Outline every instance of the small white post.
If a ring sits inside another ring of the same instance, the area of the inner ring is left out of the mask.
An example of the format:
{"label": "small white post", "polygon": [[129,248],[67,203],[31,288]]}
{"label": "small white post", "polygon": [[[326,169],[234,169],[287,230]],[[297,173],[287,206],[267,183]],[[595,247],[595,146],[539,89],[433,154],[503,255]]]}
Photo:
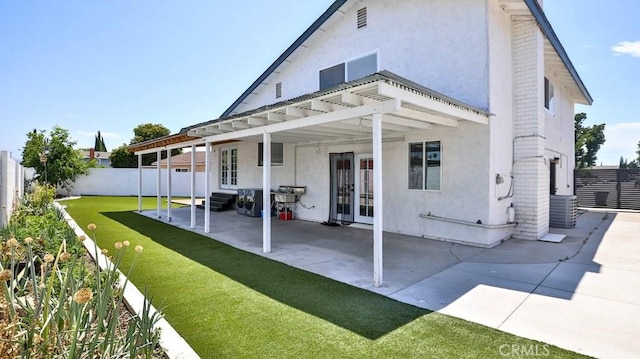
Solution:
{"label": "small white post", "polygon": [[372,133],[373,143],[373,155],[374,169],[373,174],[374,194],[374,219],[373,240],[374,244],[373,253],[374,275],[374,287],[380,287],[383,282],[383,196],[382,192],[383,187],[382,170],[383,166],[382,151],[382,114],[372,114],[373,129]]}
{"label": "small white post", "polygon": [[161,205],[162,207],[161,200],[162,196],[161,195],[161,163],[160,165],[161,160],[161,156],[162,150],[158,150],[157,153],[157,184],[156,188],[157,192],[157,218],[161,218]]}
{"label": "small white post", "polygon": [[265,131],[263,133],[263,207],[263,219],[263,253],[271,253],[271,205],[270,201],[271,195],[270,196],[271,178],[271,134]]}
{"label": "small white post", "polygon": [[204,221],[204,233],[210,233],[210,212],[211,178],[211,151],[212,147],[210,142],[207,142],[205,148],[205,186]]}
{"label": "small white post", "polygon": [[171,222],[172,193],[171,190],[172,185],[172,181],[171,154],[171,150],[167,149],[167,166],[166,168],[167,172],[166,177],[167,175],[167,221]]}
{"label": "small white post", "polygon": [[138,154],[138,213],[142,212],[142,154]]}
{"label": "small white post", "polygon": [[196,146],[192,144],[191,149],[191,166],[190,181],[191,209],[191,220],[190,227],[195,229],[196,223],[196,204],[195,199],[196,193],[195,195],[196,187]]}

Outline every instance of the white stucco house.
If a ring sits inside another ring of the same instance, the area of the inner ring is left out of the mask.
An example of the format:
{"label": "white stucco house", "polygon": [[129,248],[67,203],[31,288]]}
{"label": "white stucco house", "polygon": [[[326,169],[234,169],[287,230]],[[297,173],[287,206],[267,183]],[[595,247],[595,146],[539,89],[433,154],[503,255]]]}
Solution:
{"label": "white stucco house", "polygon": [[[490,247],[510,238],[537,240],[548,232],[550,195],[573,195],[574,141],[574,104],[591,104],[592,99],[543,12],[541,0],[413,0],[391,1],[369,0],[337,0],[218,118],[184,127],[179,133],[129,148],[138,155],[190,146],[206,146],[206,192],[234,192],[240,188],[264,188],[264,202],[269,201],[269,191],[281,185],[305,186],[304,205],[295,206],[295,217],[300,220],[372,224],[374,243],[374,281],[382,283],[382,231]],[[263,217],[263,251],[271,251],[270,217]],[[210,230],[209,212],[205,211],[205,231]]]}

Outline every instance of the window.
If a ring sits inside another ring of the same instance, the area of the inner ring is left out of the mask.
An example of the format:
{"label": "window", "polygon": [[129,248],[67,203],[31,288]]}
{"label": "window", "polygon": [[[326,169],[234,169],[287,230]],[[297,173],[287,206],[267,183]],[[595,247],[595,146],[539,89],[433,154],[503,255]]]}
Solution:
{"label": "window", "polygon": [[276,94],[275,97],[278,98],[282,97],[282,84],[283,83],[279,82],[275,84],[275,90]]}
{"label": "window", "polygon": [[441,141],[428,141],[419,143],[409,143],[409,159],[408,188],[420,190],[441,190]]}
{"label": "window", "polygon": [[545,103],[544,104],[546,109],[553,113],[554,111],[554,88],[552,83],[545,77],[544,82],[545,99]]}
{"label": "window", "polygon": [[346,82],[356,80],[371,74],[377,72],[377,52],[369,55],[362,57],[331,67],[324,69],[319,72],[320,91],[340,84]]}
{"label": "window", "polygon": [[[283,166],[284,162],[284,156],[283,143],[271,142],[271,166]],[[258,166],[263,166],[263,143],[259,141],[258,146]]]}
{"label": "window", "polygon": [[345,82],[345,63],[338,65],[320,71],[320,90],[332,87]]}
{"label": "window", "polygon": [[365,7],[357,10],[357,28],[359,29],[366,26],[367,24],[367,8]]}

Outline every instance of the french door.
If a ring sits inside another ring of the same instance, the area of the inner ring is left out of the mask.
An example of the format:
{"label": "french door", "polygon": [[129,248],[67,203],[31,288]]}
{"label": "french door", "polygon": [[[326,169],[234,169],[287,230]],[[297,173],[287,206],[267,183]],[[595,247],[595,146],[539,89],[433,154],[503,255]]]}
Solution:
{"label": "french door", "polygon": [[329,222],[335,222],[339,221],[345,224],[354,222],[354,198],[353,194],[354,190],[354,154],[351,152],[347,153],[330,153],[330,213]]}
{"label": "french door", "polygon": [[360,154],[356,156],[355,177],[355,191],[354,195],[356,203],[355,207],[354,216],[355,222],[373,224],[374,211],[373,178],[373,169],[374,163],[372,154]]}
{"label": "french door", "polygon": [[238,152],[237,147],[221,147],[220,150],[220,167],[219,172],[220,176],[219,180],[221,189],[237,189],[238,161]]}

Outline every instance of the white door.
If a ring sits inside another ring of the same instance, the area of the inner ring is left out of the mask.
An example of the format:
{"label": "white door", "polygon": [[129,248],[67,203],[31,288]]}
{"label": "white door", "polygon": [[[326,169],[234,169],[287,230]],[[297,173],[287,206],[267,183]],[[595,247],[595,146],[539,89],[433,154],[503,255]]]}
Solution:
{"label": "white door", "polygon": [[373,186],[373,154],[361,154],[356,155],[355,178],[355,218],[355,222],[373,224],[374,209]]}
{"label": "white door", "polygon": [[220,189],[237,189],[237,168],[238,170],[237,154],[238,152],[236,147],[222,147],[220,150],[220,167],[219,171],[220,175]]}

